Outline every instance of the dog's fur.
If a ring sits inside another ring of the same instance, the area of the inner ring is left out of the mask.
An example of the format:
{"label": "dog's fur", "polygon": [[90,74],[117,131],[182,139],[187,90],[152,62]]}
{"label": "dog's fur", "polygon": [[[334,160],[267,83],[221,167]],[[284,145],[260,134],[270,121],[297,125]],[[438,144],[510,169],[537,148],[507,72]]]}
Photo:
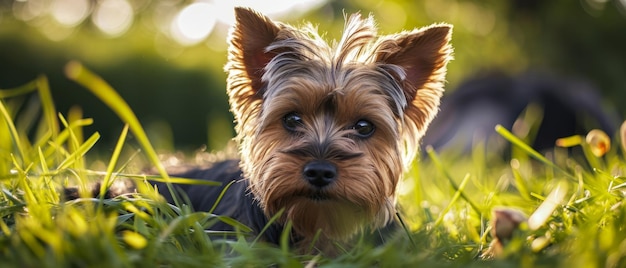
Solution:
{"label": "dog's fur", "polygon": [[[178,176],[207,179],[227,183],[234,181],[213,213],[229,216],[249,226],[258,234],[267,223],[269,219],[283,209],[281,216],[263,235],[266,241],[277,243],[286,223],[292,222],[291,243],[302,250],[313,246],[320,252],[334,253],[336,243],[346,242],[363,230],[378,230],[394,223],[396,187],[408,162],[413,160],[420,139],[437,112],[445,81],[446,65],[451,58],[451,25],[440,24],[391,35],[378,36],[374,21],[371,17],[364,18],[357,14],[348,17],[342,38],[337,44],[328,45],[311,25],[298,28],[272,20],[248,8],[236,8],[236,22],[229,36],[228,62],[226,66],[229,101],[235,119],[241,161],[216,162],[211,169],[198,169]],[[223,187],[179,185],[178,189],[189,197],[194,209],[206,211],[213,206]],[[229,228],[225,225],[212,228]],[[168,193],[162,194],[171,200]]]}

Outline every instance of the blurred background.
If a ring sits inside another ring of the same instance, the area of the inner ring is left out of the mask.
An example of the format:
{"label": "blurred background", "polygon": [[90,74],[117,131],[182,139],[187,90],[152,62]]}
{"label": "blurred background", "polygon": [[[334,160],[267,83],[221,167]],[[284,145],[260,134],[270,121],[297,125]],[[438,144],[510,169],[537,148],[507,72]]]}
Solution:
{"label": "blurred background", "polygon": [[[601,127],[612,133],[626,111],[626,0],[485,0],[481,1],[459,0],[406,1],[354,0],[340,1],[318,0],[290,1],[165,0],[0,0],[0,89],[12,88],[27,83],[42,74],[48,76],[58,111],[65,114],[72,106],[82,107],[85,117],[94,118],[95,124],[86,130],[102,133],[98,148],[110,151],[122,128],[122,123],[109,109],[86,90],[64,77],[64,65],[71,60],[78,60],[108,81],[131,106],[149,132],[159,150],[194,150],[207,146],[208,150],[222,150],[234,134],[225,92],[226,35],[233,20],[233,5],[250,6],[274,19],[296,24],[311,21],[330,39],[340,38],[344,15],[358,11],[375,16],[383,35],[440,22],[454,24],[453,40],[455,60],[449,64],[447,92],[442,113],[425,142],[443,147],[457,133],[467,133],[459,128],[482,126],[492,130],[495,121],[513,126],[515,119],[532,103],[539,103],[539,115],[557,132],[553,136],[578,134],[586,128]],[[565,118],[581,118],[580,113],[585,114],[575,127],[564,126]],[[511,114],[510,118],[489,119],[489,115]],[[472,133],[460,138],[472,139]]]}

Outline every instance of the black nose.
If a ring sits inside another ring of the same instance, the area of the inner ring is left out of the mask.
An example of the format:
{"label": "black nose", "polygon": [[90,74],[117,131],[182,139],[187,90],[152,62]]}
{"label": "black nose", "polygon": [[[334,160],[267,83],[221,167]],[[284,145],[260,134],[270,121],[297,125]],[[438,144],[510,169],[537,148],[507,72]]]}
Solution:
{"label": "black nose", "polygon": [[303,169],[303,175],[306,180],[312,185],[320,188],[328,185],[334,181],[337,177],[337,169],[335,165],[329,162],[325,161],[315,160],[317,161],[312,161],[306,164]]}

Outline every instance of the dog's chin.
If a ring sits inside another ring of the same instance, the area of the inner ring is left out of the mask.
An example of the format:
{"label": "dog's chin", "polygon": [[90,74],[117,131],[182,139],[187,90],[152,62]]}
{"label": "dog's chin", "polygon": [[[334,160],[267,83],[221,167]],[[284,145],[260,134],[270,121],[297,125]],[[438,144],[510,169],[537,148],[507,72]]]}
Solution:
{"label": "dog's chin", "polygon": [[306,199],[308,199],[315,202],[324,202],[329,201],[329,202],[333,200],[333,198],[327,194],[319,191],[317,191],[301,196]]}
{"label": "dog's chin", "polygon": [[307,206],[325,205],[327,203],[336,203],[349,204],[350,207],[354,207],[356,211],[359,210],[357,204],[353,204],[341,197],[333,194],[332,192],[323,190],[310,190],[312,191],[307,191],[300,193],[295,194],[291,197],[298,202],[313,202]]}
{"label": "dog's chin", "polygon": [[319,231],[322,239],[331,239],[337,241],[348,239],[360,230],[368,222],[372,220],[372,216],[368,210],[353,203],[332,196],[323,192],[309,192],[291,196],[288,198],[282,198],[273,206],[277,208],[285,208],[284,213],[280,221],[284,223],[291,221],[295,232],[299,237],[306,238],[314,238]]}

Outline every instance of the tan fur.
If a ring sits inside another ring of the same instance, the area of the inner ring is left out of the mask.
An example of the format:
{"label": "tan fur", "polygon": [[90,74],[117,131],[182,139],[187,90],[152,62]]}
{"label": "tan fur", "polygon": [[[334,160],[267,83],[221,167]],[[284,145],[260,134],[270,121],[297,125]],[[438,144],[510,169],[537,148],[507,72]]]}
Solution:
{"label": "tan fur", "polygon": [[[231,108],[236,120],[237,141],[240,145],[241,167],[250,184],[250,190],[269,217],[285,208],[281,222],[291,221],[296,234],[309,241],[320,231],[318,246],[325,249],[333,242],[345,241],[365,227],[380,228],[393,219],[396,187],[407,163],[413,159],[418,143],[437,111],[445,80],[446,65],[451,58],[452,49],[450,45],[451,26],[442,24],[386,36],[378,36],[372,17],[364,18],[357,14],[350,16],[347,20],[342,38],[336,46],[329,46],[310,26],[299,28],[276,22],[247,8],[236,8],[236,23],[231,32],[228,63],[225,69],[228,73],[228,91]],[[314,189],[301,177],[303,166],[310,161],[320,159],[330,161],[337,167],[338,177],[332,184],[322,189]],[[297,133],[286,131],[282,119],[289,113],[298,113],[304,122]],[[352,127],[358,120],[367,120],[375,126],[374,135],[366,138],[358,137]],[[310,197],[323,195],[323,200]]]}

